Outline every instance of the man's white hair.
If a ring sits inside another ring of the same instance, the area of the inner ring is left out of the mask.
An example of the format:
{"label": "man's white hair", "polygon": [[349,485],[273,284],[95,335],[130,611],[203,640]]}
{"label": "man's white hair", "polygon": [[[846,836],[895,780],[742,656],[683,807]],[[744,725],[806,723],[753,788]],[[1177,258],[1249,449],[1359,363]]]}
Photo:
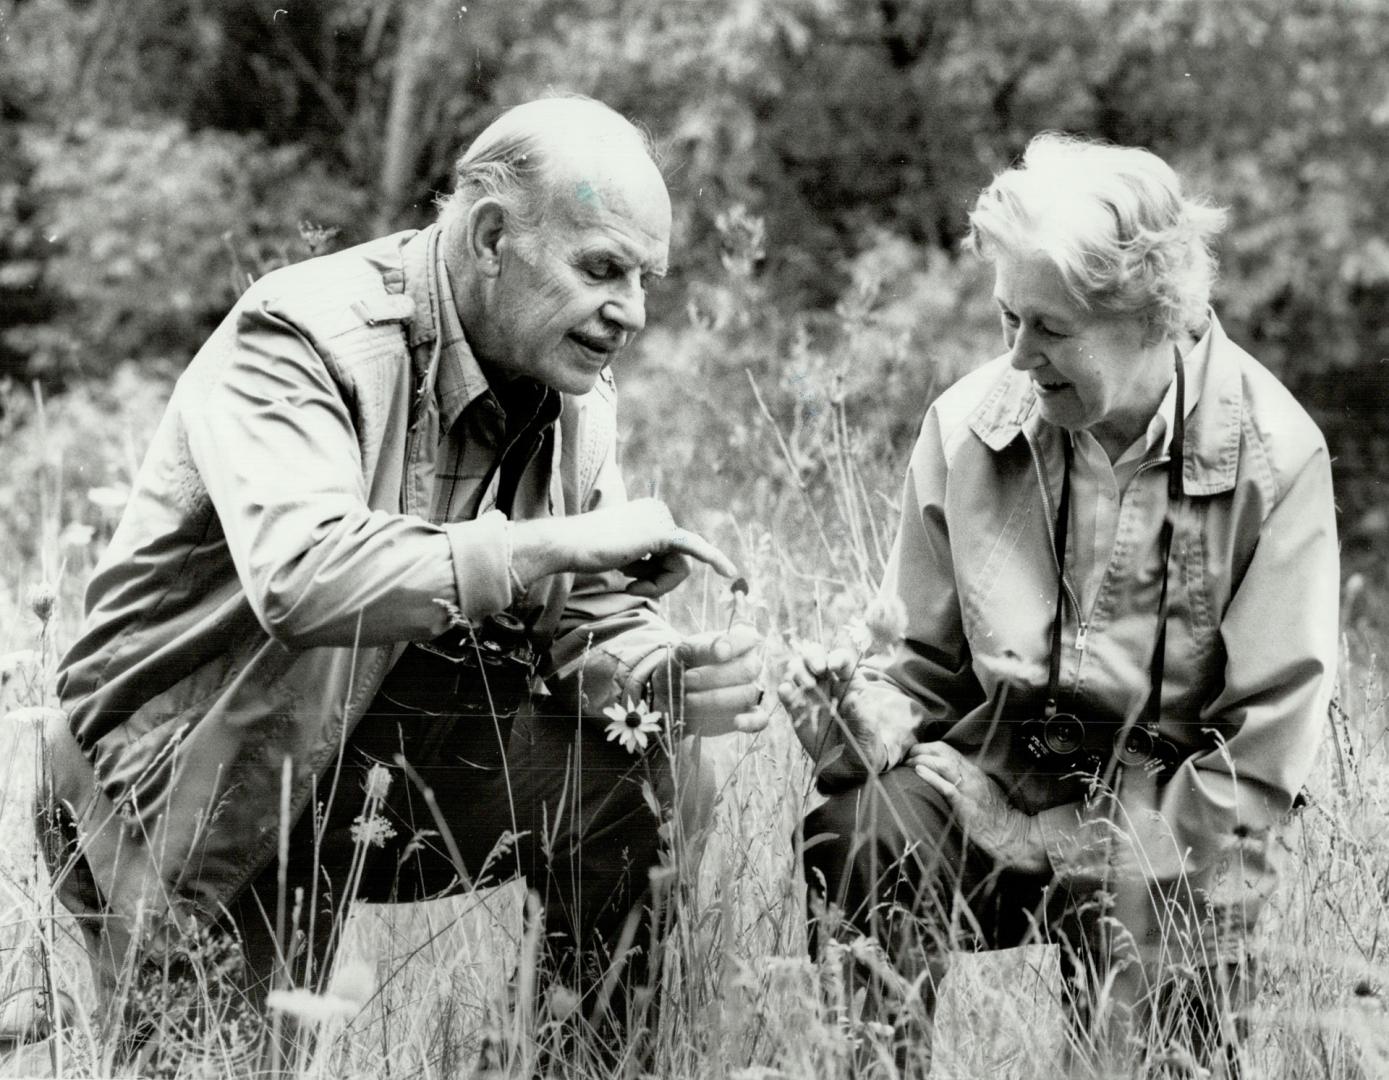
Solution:
{"label": "man's white hair", "polygon": [[465,214],[480,198],[494,197],[523,231],[532,232],[542,224],[548,204],[547,167],[559,149],[603,146],[615,152],[636,153],[658,164],[657,153],[648,134],[605,104],[578,94],[537,99],[508,109],[482,131],[455,164],[453,191],[437,202],[441,220],[455,214]]}

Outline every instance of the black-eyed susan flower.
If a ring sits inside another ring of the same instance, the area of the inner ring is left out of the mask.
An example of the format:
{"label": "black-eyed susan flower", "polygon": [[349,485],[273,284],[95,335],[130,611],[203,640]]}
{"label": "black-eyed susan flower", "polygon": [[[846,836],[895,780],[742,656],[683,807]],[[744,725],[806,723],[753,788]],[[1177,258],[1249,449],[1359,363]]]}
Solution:
{"label": "black-eyed susan flower", "polygon": [[615,703],[602,711],[610,719],[605,730],[607,739],[618,743],[630,753],[637,753],[645,750],[652,735],[659,732],[662,713],[648,709],[644,702],[635,703],[629,698],[625,704]]}

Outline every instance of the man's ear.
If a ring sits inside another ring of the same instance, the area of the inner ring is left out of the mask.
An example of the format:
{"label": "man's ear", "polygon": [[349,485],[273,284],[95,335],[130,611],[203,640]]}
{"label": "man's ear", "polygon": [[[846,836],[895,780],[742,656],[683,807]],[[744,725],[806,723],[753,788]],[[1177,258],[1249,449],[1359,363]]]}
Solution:
{"label": "man's ear", "polygon": [[503,241],[506,233],[506,211],[497,199],[490,197],[484,197],[475,202],[468,212],[466,241],[467,251],[479,272],[485,276],[494,277],[500,272]]}

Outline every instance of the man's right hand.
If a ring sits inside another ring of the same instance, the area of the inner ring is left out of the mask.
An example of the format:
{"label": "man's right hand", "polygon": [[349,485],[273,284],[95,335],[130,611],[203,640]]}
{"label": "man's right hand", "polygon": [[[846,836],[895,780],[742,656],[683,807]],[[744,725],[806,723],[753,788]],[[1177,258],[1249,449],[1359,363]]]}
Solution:
{"label": "man's right hand", "polygon": [[854,786],[883,771],[889,765],[889,751],[870,706],[866,680],[860,669],[860,658],[854,651],[840,647],[829,652],[814,642],[798,644],[778,687],[778,697],[790,716],[798,738],[816,766],[818,785],[826,792]]}
{"label": "man's right hand", "polygon": [[590,512],[565,517],[519,521],[511,524],[512,568],[525,586],[543,577],[562,572],[595,573],[617,570],[635,579],[625,591],[639,596],[656,597],[671,591],[691,573],[691,558],[704,562],[724,577],[736,576],[736,567],[726,555],[698,534],[678,527],[665,503],[653,498],[644,498]]}

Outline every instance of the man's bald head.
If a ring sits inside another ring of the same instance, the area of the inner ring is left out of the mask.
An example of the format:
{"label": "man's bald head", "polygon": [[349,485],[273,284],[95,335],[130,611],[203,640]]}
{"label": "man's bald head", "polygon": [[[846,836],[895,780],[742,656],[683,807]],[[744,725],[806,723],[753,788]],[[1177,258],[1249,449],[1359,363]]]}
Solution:
{"label": "man's bald head", "polygon": [[525,376],[563,393],[586,394],[645,324],[646,288],[667,271],[671,225],[670,198],[647,141],[638,129],[608,107],[586,98],[549,98],[512,108],[484,131],[458,162],[456,191],[441,212],[442,252],[458,313],[472,351],[491,378]]}
{"label": "man's bald head", "polygon": [[454,191],[439,202],[441,221],[466,212],[479,199],[490,197],[501,203],[514,223],[529,233],[540,227],[557,193],[573,194],[571,179],[581,186],[586,182],[596,188],[603,174],[642,172],[649,170],[659,176],[655,149],[645,133],[608,106],[589,97],[569,96],[538,99],[509,109],[485,128],[455,164]]}

